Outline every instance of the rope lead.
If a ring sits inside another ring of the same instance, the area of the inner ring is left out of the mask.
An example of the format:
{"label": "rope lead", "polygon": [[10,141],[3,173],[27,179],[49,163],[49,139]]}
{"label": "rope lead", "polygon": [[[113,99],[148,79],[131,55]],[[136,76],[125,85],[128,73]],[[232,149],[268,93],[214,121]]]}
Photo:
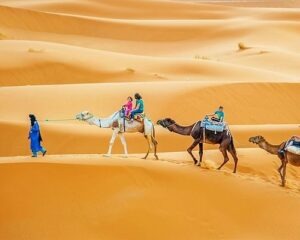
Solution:
{"label": "rope lead", "polygon": [[46,122],[55,121],[67,121],[78,120],[76,119],[72,118],[74,119],[47,119],[43,120]]}

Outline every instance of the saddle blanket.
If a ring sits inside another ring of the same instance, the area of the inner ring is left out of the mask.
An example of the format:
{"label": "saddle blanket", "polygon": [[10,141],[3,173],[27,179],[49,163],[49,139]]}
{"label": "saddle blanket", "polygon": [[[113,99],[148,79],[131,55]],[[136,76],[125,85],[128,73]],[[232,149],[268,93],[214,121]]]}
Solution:
{"label": "saddle blanket", "polygon": [[[138,121],[139,122],[143,122],[144,118],[145,118],[145,114],[143,113],[139,113],[134,115],[134,120]],[[130,119],[129,117],[125,117],[125,118],[128,122]]]}
{"label": "saddle blanket", "polygon": [[145,114],[143,113],[139,114],[134,115],[134,120],[141,122],[143,122],[144,118],[145,118]]}
{"label": "saddle blanket", "polygon": [[286,152],[287,151],[294,154],[300,155],[300,147],[292,145],[293,146],[289,146],[286,148]]}
{"label": "saddle blanket", "polygon": [[225,130],[226,126],[226,124],[222,122],[215,122],[208,120],[203,120],[201,123],[201,127],[203,127],[208,130],[216,132],[223,132]]}

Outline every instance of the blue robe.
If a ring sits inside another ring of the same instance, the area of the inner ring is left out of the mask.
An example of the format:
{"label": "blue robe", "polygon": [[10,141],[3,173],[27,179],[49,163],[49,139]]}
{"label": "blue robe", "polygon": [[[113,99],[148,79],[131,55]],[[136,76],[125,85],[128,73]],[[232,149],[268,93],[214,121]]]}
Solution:
{"label": "blue robe", "polygon": [[29,133],[29,135],[31,142],[31,151],[34,153],[36,153],[40,151],[43,151],[43,149],[40,143],[41,138],[40,136],[40,132],[38,122],[35,122],[33,126],[32,125],[31,129]]}

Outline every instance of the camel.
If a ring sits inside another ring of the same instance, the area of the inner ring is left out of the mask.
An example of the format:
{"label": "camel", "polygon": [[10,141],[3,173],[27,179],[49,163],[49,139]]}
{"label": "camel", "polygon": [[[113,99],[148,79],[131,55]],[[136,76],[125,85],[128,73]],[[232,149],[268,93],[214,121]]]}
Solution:
{"label": "camel", "polygon": [[143,122],[136,121],[136,120],[132,122],[128,121],[121,117],[121,111],[117,111],[110,116],[106,118],[100,118],[96,117],[88,111],[84,111],[76,115],[76,119],[88,122],[91,125],[95,125],[101,128],[112,128],[113,132],[109,145],[108,152],[103,156],[109,157],[111,156],[112,148],[116,138],[119,134],[124,150],[124,157],[128,157],[127,144],[124,135],[125,132],[132,133],[136,133],[138,132],[143,134],[147,141],[148,145],[148,151],[144,158],[145,159],[147,158],[154,145],[154,155],[156,159],[158,159],[157,152],[157,142],[155,138],[155,131],[153,123],[146,117]]}
{"label": "camel", "polygon": [[[189,126],[182,126],[178,125],[175,121],[169,118],[165,118],[157,121],[157,124],[163,127],[168,129],[169,131],[174,132],[181,135],[191,136],[194,140],[193,144],[186,150],[191,156],[194,161],[194,165],[201,166],[202,159],[203,155],[203,143],[216,144],[220,144],[219,148],[224,158],[224,162],[219,166],[218,171],[230,160],[228,156],[227,151],[231,154],[233,158],[235,163],[233,173],[236,173],[238,160],[231,133],[227,129],[222,132],[218,132],[207,130],[204,131],[201,125],[201,121],[196,122]],[[199,161],[193,156],[192,150],[199,144]]]}
{"label": "camel", "polygon": [[294,166],[300,167],[300,155],[287,151],[281,152],[285,147],[287,142],[291,140],[295,140],[300,141],[297,137],[293,137],[287,141],[284,142],[278,145],[273,145],[267,142],[264,137],[260,136],[256,136],[249,138],[249,142],[256,144],[261,148],[270,153],[278,156],[278,157],[281,161],[281,165],[278,169],[278,171],[280,175],[282,184],[281,184],[284,188],[286,180],[286,169],[287,163],[289,163]]}

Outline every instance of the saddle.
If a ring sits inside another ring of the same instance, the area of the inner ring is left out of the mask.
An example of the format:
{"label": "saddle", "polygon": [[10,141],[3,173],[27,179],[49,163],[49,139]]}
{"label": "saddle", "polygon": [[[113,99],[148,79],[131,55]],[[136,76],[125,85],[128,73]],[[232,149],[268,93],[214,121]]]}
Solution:
{"label": "saddle", "polygon": [[216,132],[224,132],[222,131],[226,130],[226,125],[227,127],[226,123],[222,122],[213,121],[211,120],[207,117],[205,117],[201,123],[201,127],[207,130]]}
{"label": "saddle", "polygon": [[290,141],[289,140],[286,144],[285,150],[291,153],[295,154],[300,155],[300,138],[295,136],[296,137],[293,137]]}
{"label": "saddle", "polygon": [[285,150],[291,153],[298,155],[300,155],[300,147],[292,145],[287,147],[286,148]]}
{"label": "saddle", "polygon": [[145,117],[145,113],[143,112],[144,113],[139,113],[135,115],[134,116],[134,120],[138,121],[139,122],[143,122]]}
{"label": "saddle", "polygon": [[[144,113],[140,113],[135,115],[134,116],[134,120],[139,122],[143,122],[144,118],[145,118],[145,114]],[[130,121],[130,117],[129,116],[125,116],[123,117],[126,121]]]}

